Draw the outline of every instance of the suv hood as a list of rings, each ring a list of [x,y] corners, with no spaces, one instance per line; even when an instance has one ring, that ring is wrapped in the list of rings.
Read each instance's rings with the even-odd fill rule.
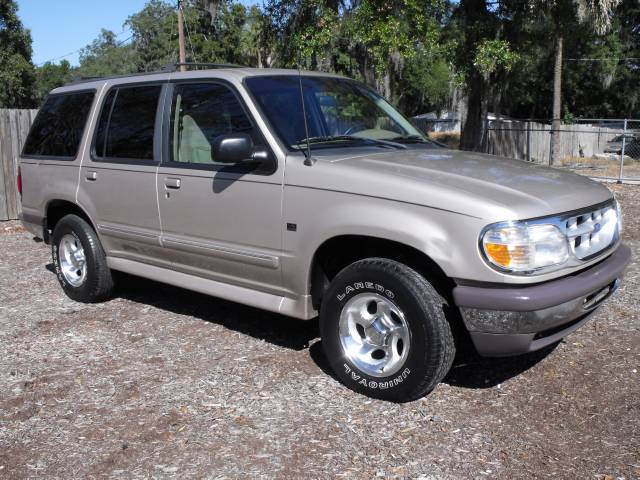
[[[402,150],[382,151],[378,148],[353,148],[349,149],[316,151],[312,155],[318,160],[313,167],[287,168],[287,184],[332,190],[390,199],[454,212],[492,221],[533,218],[566,212],[600,203],[612,198],[610,191],[604,186],[578,174],[521,161],[472,152],[433,148],[419,148]],[[302,165],[297,159],[290,163]]]

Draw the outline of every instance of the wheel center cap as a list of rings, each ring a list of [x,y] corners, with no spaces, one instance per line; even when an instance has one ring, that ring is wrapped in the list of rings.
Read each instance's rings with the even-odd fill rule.
[[[73,256],[74,258],[77,263],[82,264],[84,261],[84,255],[82,251],[79,250],[75,252],[74,251]]]
[[[379,346],[387,346],[388,340],[392,331],[386,323],[385,318],[381,315],[376,317],[372,323],[367,327],[365,329],[365,334],[368,340],[373,344]]]

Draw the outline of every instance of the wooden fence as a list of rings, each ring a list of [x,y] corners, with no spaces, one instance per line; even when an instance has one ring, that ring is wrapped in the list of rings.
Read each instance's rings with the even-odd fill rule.
[[[485,139],[485,151],[490,154],[526,160],[544,164],[549,164],[550,150],[551,125],[526,121],[502,120],[494,120],[489,123]],[[602,127],[581,124],[561,125],[560,140],[560,159],[575,157],[591,157],[602,154],[608,142],[623,132],[621,129]]]
[[[16,183],[18,167],[17,160],[31,125],[38,110],[6,109],[0,109],[0,221],[6,220],[17,219],[20,211],[20,201]]]

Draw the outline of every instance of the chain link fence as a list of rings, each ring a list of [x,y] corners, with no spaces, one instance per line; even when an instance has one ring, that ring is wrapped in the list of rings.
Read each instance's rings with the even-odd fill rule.
[[[633,183],[640,183],[640,119],[581,119],[569,124],[561,125],[557,135],[558,141],[557,157],[551,160],[551,147],[552,127],[550,122],[526,121],[500,119],[487,121],[484,139],[484,151],[488,153],[520,159],[542,164],[550,164],[555,167],[577,170],[593,178],[602,180]]]
[[[482,150],[487,153],[576,171],[596,179],[626,183],[640,183],[640,119],[581,119],[561,125],[557,135],[558,147],[558,156],[551,161],[551,148],[552,126],[550,120],[519,120],[490,116],[484,123],[484,129]],[[414,123],[431,138],[454,148],[458,148],[460,133],[460,122],[455,119],[435,119],[415,118]]]

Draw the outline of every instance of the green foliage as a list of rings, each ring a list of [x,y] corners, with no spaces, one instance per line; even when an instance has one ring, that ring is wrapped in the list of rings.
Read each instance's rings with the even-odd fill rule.
[[[317,63],[316,67],[321,70],[325,70],[330,69],[330,58],[333,53],[334,39],[338,38],[340,34],[340,20],[337,12],[329,8],[322,1],[315,1],[311,3],[313,9],[316,11],[312,22],[293,34],[291,41],[297,51],[297,56],[302,60],[305,65],[310,66],[307,62],[313,58]]]
[[[132,71],[137,71],[141,72],[157,70],[166,64],[177,61],[178,54],[176,16],[173,5],[160,0],[150,0],[141,11],[129,17],[124,25],[130,29],[133,35],[131,51],[133,51],[126,66]]]
[[[409,115],[448,108],[454,92],[461,90],[472,96],[471,107],[517,117],[550,118],[551,110],[554,39],[560,32],[564,38],[565,55],[562,104],[575,117],[640,117],[639,61],[620,58],[640,58],[640,4],[635,0],[457,0],[266,0],[262,6],[246,6],[236,0],[183,0],[187,61],[218,62],[264,67],[305,68],[339,73],[369,83]],[[81,51],[79,67],[64,61],[34,68],[31,62],[31,38],[18,19],[15,1],[0,0],[0,106],[31,106],[50,91],[77,76],[95,76],[156,70],[178,59],[175,1],[149,0],[141,10],[128,18],[124,26],[133,33],[130,39],[105,30]],[[575,61],[571,58],[591,58],[595,61]]]
[[[50,91],[71,81],[76,74],[75,69],[73,69],[67,60],[63,60],[58,64],[47,62],[41,66],[36,70],[37,84],[37,95],[39,104]]]
[[[414,0],[403,0],[392,2],[384,0],[363,0],[348,19],[347,30],[355,41],[359,43],[366,49],[378,75],[383,75],[391,63],[398,63],[393,57],[409,59],[415,55],[417,43],[421,40],[429,41],[430,37],[429,22],[421,6],[422,2]]]
[[[31,60],[32,50],[31,45],[32,41],[29,30],[24,28],[17,15],[17,6],[14,0],[0,0],[0,108],[28,108],[33,106],[35,102],[35,73]]]
[[[512,51],[508,42],[504,40],[493,39],[483,41],[478,45],[473,65],[486,77],[502,68],[507,72],[511,71],[513,67],[519,58],[518,54]]]
[[[563,118],[563,123],[566,124],[574,124],[575,122],[575,117],[565,106],[565,112]]]
[[[448,4],[440,0],[365,0],[341,3],[329,0],[267,0],[264,9],[265,18],[270,19],[279,66],[311,69],[337,72],[363,81],[376,88],[384,95],[407,111],[418,112],[420,108],[430,108],[442,102],[442,91],[449,91],[451,70],[447,59],[452,49],[451,42],[443,37],[442,23],[449,12]],[[437,94],[437,98],[425,95],[424,87]],[[418,72],[418,64],[424,71]]]
[[[115,33],[111,31],[103,29],[99,37],[86,47],[82,49],[79,56],[80,64],[78,71],[78,75],[97,77],[116,74],[123,74],[135,71],[135,51],[130,45],[120,44],[117,40]]]
[[[423,50],[419,50],[408,62],[406,72],[407,93],[413,98],[419,100],[416,104],[417,108],[414,113],[423,113],[419,109],[422,105],[430,104],[437,110],[442,110],[445,108],[451,92],[452,85],[456,80],[452,70],[452,66],[443,59],[434,57]]]

